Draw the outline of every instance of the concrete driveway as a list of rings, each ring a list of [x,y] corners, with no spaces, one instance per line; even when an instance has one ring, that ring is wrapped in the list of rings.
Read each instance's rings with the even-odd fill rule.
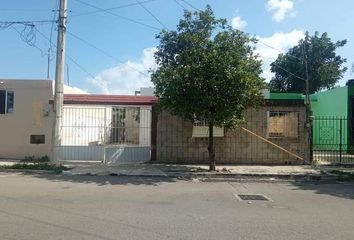
[[[184,181],[167,178],[151,178],[96,176],[73,176],[31,175],[0,173],[0,231],[2,240],[13,239],[19,240],[58,239],[101,239],[105,240],[122,239],[221,239],[267,239],[271,240],[278,239],[354,239],[353,221],[354,217],[354,183],[343,184],[279,183],[244,183]],[[270,201],[240,201],[234,194],[256,194],[264,194]]]

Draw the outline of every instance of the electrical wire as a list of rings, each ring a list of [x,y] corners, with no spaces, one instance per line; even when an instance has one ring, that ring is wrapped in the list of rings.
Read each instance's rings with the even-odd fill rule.
[[[201,10],[196,7],[192,5],[192,4],[185,0],[179,0],[181,1],[192,8],[197,11],[199,11]]]
[[[181,3],[176,0],[173,1],[178,5],[184,10],[186,9]]]
[[[280,69],[292,76],[301,80],[305,81],[305,79],[291,72],[286,69],[285,69],[278,64],[275,63],[275,62],[271,63],[273,64],[279,68]],[[277,59],[268,58],[260,56],[259,57],[265,60],[267,59],[270,60],[275,61]]]
[[[21,39],[22,40],[25,42],[30,46],[35,48],[42,53],[41,54],[42,57],[46,55],[45,52],[34,43],[28,44],[29,43],[28,42],[23,40],[24,39],[22,35],[23,35],[23,33],[17,29],[16,28],[15,26],[11,26],[12,29],[14,30],[20,35]]]
[[[266,46],[281,53],[283,53],[283,51],[272,46],[263,42],[264,41],[259,40],[259,38],[257,38],[257,41],[265,46]],[[287,55],[288,55],[299,60],[303,60],[303,59],[291,54],[287,53]]]
[[[152,29],[160,31],[160,29],[156,27],[152,26],[148,24],[143,23],[127,17],[120,15],[117,14],[112,12],[96,6],[82,1],[80,0],[74,0],[82,4],[90,7],[104,12],[111,15],[127,21],[132,22],[136,24],[138,24],[149,28]]]
[[[66,53],[65,52],[65,56],[79,68],[89,76],[93,79],[96,79],[96,77],[87,70],[75,60],[69,55]],[[36,31],[45,39],[49,42],[50,42],[50,39],[44,34],[40,31],[39,32],[38,28],[35,28]],[[57,46],[53,43],[51,43],[52,46],[56,48]]]
[[[28,24],[43,23],[51,23],[54,21],[52,20],[30,20],[28,21],[0,21],[0,24],[4,24],[5,25],[10,24],[8,25],[21,24]]]
[[[53,12],[54,12],[53,17],[52,21],[53,20],[50,30],[50,41],[49,45],[50,43],[49,49],[51,50],[52,39],[53,37],[54,24],[56,21],[55,22],[57,15],[58,10],[59,12],[59,0],[56,0],[55,6]]]
[[[161,21],[148,9],[138,0],[135,1],[148,13],[159,23],[160,23],[160,24],[164,29],[168,29],[165,24]]]
[[[42,11],[40,12],[49,11],[46,9],[0,9],[0,11],[31,11],[29,12],[38,11]]]
[[[123,62],[109,53],[104,50],[103,50],[99,48],[93,44],[82,38],[68,31],[67,30],[68,35],[70,35],[75,38],[89,46],[93,48],[110,58],[121,63],[123,63]],[[128,64],[127,65],[127,66],[143,75],[147,77],[149,76],[147,74]]]
[[[36,37],[35,32],[34,30],[35,26],[33,23],[15,22],[3,22],[5,23],[0,23],[0,29],[7,29],[11,27],[16,31],[19,33],[21,40],[25,42],[30,46],[34,46],[36,42]],[[20,31],[15,28],[14,29],[14,25],[22,25],[23,27],[22,31]]]
[[[277,51],[281,53],[283,53],[283,51],[268,44],[260,40],[258,36],[257,41],[265,46]],[[185,0],[179,0],[183,2],[195,10],[200,11],[199,9],[195,7],[191,4]],[[303,59],[289,53],[287,53],[287,55],[294,58],[299,60],[303,60]],[[173,1],[178,4],[178,5],[184,9],[185,9],[183,5],[181,4],[176,0]]]
[[[75,14],[70,16],[70,18],[75,17],[89,15],[101,12],[112,10],[118,9],[125,8],[133,6],[140,5],[137,3],[129,3],[131,4],[127,4],[114,7],[104,9],[90,12],[82,13]],[[146,4],[144,3],[149,3],[157,0],[145,0],[147,1],[142,1],[139,3]]]
[[[50,62],[53,60],[56,53],[52,48],[52,42],[53,36],[54,24],[57,17],[57,13],[59,12],[59,0],[56,0],[53,12],[53,17],[52,19],[53,21],[51,25],[50,32],[49,42],[48,55],[47,78],[50,79]]]

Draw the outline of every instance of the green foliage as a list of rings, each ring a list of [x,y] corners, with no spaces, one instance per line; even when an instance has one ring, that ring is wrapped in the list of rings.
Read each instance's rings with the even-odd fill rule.
[[[70,169],[64,166],[57,166],[41,162],[43,163],[19,163],[12,165],[8,165],[0,166],[0,169],[6,169],[25,170],[44,170],[53,172],[54,174],[58,174],[62,173],[63,170],[68,170]]]
[[[333,43],[326,32],[321,35],[317,32],[311,37],[307,31],[305,37],[305,38],[299,41],[298,45],[292,48],[285,54],[280,54],[277,59],[271,65],[271,70],[275,75],[269,85],[272,91],[305,93],[305,82],[306,76],[305,63],[304,59],[307,59],[308,64],[309,84],[309,92],[314,93],[324,89],[329,89],[334,87],[336,83],[340,80],[347,69],[346,67],[342,67],[342,64],[346,62],[346,60],[335,53],[336,49],[344,46],[347,41],[345,40],[334,42]]]
[[[161,108],[186,120],[205,119],[217,126],[224,126],[235,127],[242,118],[245,108],[258,105],[263,100],[261,91],[264,87],[264,80],[260,77],[261,71],[261,62],[253,52],[255,40],[239,30],[233,30],[227,23],[225,19],[216,19],[211,9],[208,5],[206,10],[192,13],[188,11],[184,11],[184,17],[177,26],[177,30],[171,31],[163,31],[156,36],[160,43],[154,58],[159,66],[157,70],[152,73],[152,81],[155,85]]]
[[[20,161],[25,162],[39,163],[44,162],[42,163],[46,162],[50,162],[50,158],[46,155],[39,158],[34,156],[24,156],[26,157],[22,160]]]

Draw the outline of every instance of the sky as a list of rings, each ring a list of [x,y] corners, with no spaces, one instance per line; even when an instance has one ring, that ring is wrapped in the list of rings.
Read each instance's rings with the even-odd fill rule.
[[[354,78],[354,73],[351,67],[354,63],[354,0],[187,0],[139,0],[140,4],[135,0],[68,0],[69,15],[67,28],[66,65],[65,84],[72,87],[74,91],[102,94],[132,94],[141,87],[150,87],[149,70],[157,67],[154,61],[154,52],[158,43],[154,36],[162,29],[174,30],[184,10],[204,9],[208,3],[217,17],[227,19],[230,25],[260,39],[256,50],[263,62],[263,76],[268,82],[272,76],[268,65],[277,58],[278,54],[297,44],[307,30],[312,35],[316,31],[327,32],[333,41],[346,39],[348,43],[336,52],[347,60],[345,66],[349,68],[339,85],[344,85],[348,79]],[[50,79],[54,79],[55,65],[56,26],[49,22],[35,22],[35,31],[18,24],[5,28],[0,28],[0,79],[47,79],[48,51],[52,45],[49,68]],[[53,20],[56,16],[57,0],[2,0],[0,7],[0,21],[42,21]]]

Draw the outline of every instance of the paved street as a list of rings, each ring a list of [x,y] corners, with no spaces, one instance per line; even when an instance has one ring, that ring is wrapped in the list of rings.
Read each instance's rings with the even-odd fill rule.
[[[28,175],[11,173],[0,173],[0,240],[77,239],[102,239],[106,240],[121,239],[221,239],[322,239],[354,239],[354,183],[333,184],[265,183],[207,182],[174,180],[165,178],[136,178],[81,176]],[[233,194],[264,194],[272,201],[241,201],[233,195]]]

